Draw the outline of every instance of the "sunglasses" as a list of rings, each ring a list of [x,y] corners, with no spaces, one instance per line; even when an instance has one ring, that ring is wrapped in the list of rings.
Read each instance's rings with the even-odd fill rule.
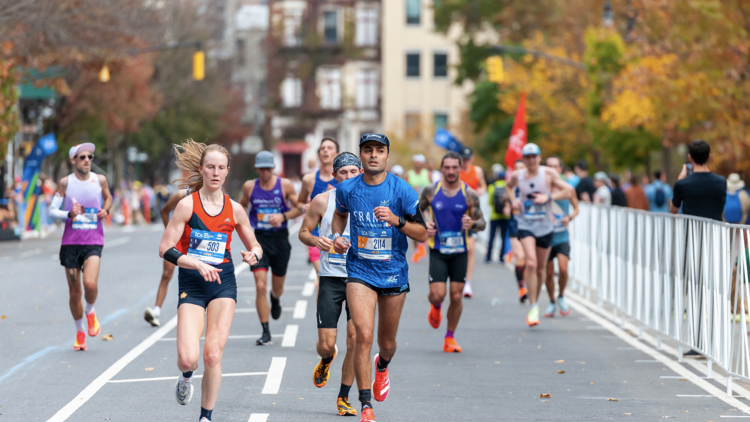
[[[88,159],[89,160],[93,160],[94,156],[92,155],[81,155],[76,157],[78,158],[78,159],[83,161],[84,160]]]

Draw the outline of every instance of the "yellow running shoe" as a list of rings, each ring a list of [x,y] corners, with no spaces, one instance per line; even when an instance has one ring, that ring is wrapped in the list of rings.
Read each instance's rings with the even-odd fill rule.
[[[94,337],[98,335],[100,331],[100,326],[96,317],[95,311],[91,313],[86,315],[87,322],[88,326],[88,334],[90,337]]]
[[[357,416],[357,411],[351,405],[346,397],[339,397],[337,400],[337,409],[338,415],[343,416]]]
[[[86,339],[86,334],[82,331],[77,331],[76,342],[75,340],[74,346],[74,350],[83,350],[83,351],[87,350]]]
[[[329,369],[338,352],[337,345],[335,348],[334,355],[332,359],[328,364],[324,364],[321,357],[320,362],[316,366],[314,370],[313,377],[313,381],[315,386],[319,388],[325,386],[330,376],[330,372]]]

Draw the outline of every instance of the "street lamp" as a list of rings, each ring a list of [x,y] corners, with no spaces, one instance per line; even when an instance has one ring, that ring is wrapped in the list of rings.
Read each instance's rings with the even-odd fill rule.
[[[602,17],[603,21],[603,25],[606,27],[612,27],[614,24],[614,14],[612,10],[612,5],[610,1],[606,0],[604,3],[604,9]]]

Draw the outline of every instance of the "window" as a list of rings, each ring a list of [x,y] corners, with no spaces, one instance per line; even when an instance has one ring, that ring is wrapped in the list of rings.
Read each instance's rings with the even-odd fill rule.
[[[339,69],[320,69],[319,73],[318,88],[319,86],[320,107],[323,109],[337,110],[341,108],[341,73]]]
[[[302,83],[300,79],[290,75],[288,75],[281,85],[282,105],[287,108],[299,107],[302,103]]]
[[[330,44],[334,44],[338,43],[337,24],[337,15],[336,11],[324,11],[324,36],[325,42]]]
[[[421,117],[420,113],[416,112],[408,112],[405,116],[405,134],[408,139],[420,138],[421,126]]]
[[[357,81],[356,104],[358,108],[373,108],[377,106],[378,98],[378,75],[376,70],[370,69],[366,69],[362,70],[359,70],[357,76]]]
[[[437,113],[434,113],[433,121],[434,127],[435,129],[440,128],[447,128],[448,120],[448,115],[444,113],[440,112],[435,112]]]
[[[434,77],[437,78],[447,77],[447,53],[434,53]]]
[[[407,25],[420,25],[420,18],[421,6],[420,4],[421,0],[406,0],[406,21]]]
[[[365,8],[361,8],[356,10],[356,32],[355,41],[357,46],[373,46],[377,44],[378,12],[376,9]]]
[[[406,53],[406,77],[420,77],[420,53]]]
[[[296,46],[301,45],[302,41],[300,35],[300,30],[302,19],[303,9],[293,8],[287,8],[284,13],[284,46]]]
[[[236,41],[237,57],[237,62],[239,66],[244,66],[245,64],[245,40],[243,39],[237,39]]]

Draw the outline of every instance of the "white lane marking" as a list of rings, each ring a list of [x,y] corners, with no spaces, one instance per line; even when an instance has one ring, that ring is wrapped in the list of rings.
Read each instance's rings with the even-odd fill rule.
[[[315,290],[315,283],[311,282],[306,282],[302,290],[302,296],[308,296],[306,297],[312,296]]]
[[[129,237],[125,237],[117,239],[105,243],[103,249],[107,249],[116,246],[122,245],[130,242],[131,238]]]
[[[169,332],[177,326],[177,316],[175,316],[155,332],[117,361],[94,380],[80,393],[70,402],[46,422],[61,422],[66,420],[101,388],[125,367]]]
[[[131,379],[111,380],[107,383],[124,383],[145,382],[158,381],[175,380],[179,377],[175,376],[169,377],[142,378],[135,379]],[[254,376],[267,375],[267,372],[248,372],[246,373],[236,373],[222,374],[222,377]],[[202,374],[200,375],[194,375],[193,378],[202,378]]]
[[[569,294],[568,297],[570,304],[575,310],[599,324],[627,343],[659,361],[684,378],[686,378],[694,384],[710,394],[745,413],[750,413],[750,407],[736,399],[728,396],[723,392],[713,385],[702,379],[697,375],[679,363],[673,360],[656,350],[646,345],[608,320],[591,310],[582,303],[583,299],[579,300],[576,294]]]
[[[298,300],[295,305],[293,314],[293,318],[296,319],[304,319],[305,317],[306,312],[307,308],[307,301],[303,300]]]
[[[248,422],[267,422],[268,416],[269,418],[269,414],[251,414],[250,418],[249,418]]]
[[[237,276],[243,272],[249,269],[249,265],[247,263],[243,262],[242,262],[236,266],[235,269],[235,276]]]
[[[19,256],[19,258],[27,258],[41,253],[43,251],[40,249],[34,249],[36,250],[32,250],[25,252],[21,253]]]
[[[281,346],[284,347],[294,347],[296,343],[296,340],[299,329],[299,325],[287,325],[284,332],[283,336],[283,340]]]
[[[261,394],[277,394],[279,390],[287,360],[287,357],[273,357],[263,389]]]
[[[308,276],[308,280],[312,280],[311,281],[317,280],[317,273],[314,268],[312,268],[309,273]]]
[[[235,313],[256,313],[258,309],[254,308],[237,308],[236,310],[235,308]],[[296,313],[296,306],[295,308],[287,307],[282,307],[283,312],[284,311],[290,311],[294,310]]]
[[[262,336],[260,335],[231,335],[227,337],[229,340],[248,339],[254,339],[259,338]],[[158,341],[176,341],[176,337],[171,337],[167,338],[163,338]],[[285,335],[281,334],[275,334],[274,337],[282,337]],[[201,337],[200,341],[205,341],[205,337]]]
[[[298,286],[284,286],[284,291],[292,291],[303,290],[305,286],[301,286],[297,285]],[[257,288],[253,287],[238,287],[237,291],[240,292],[255,292]],[[235,271],[236,275],[237,271]]]

